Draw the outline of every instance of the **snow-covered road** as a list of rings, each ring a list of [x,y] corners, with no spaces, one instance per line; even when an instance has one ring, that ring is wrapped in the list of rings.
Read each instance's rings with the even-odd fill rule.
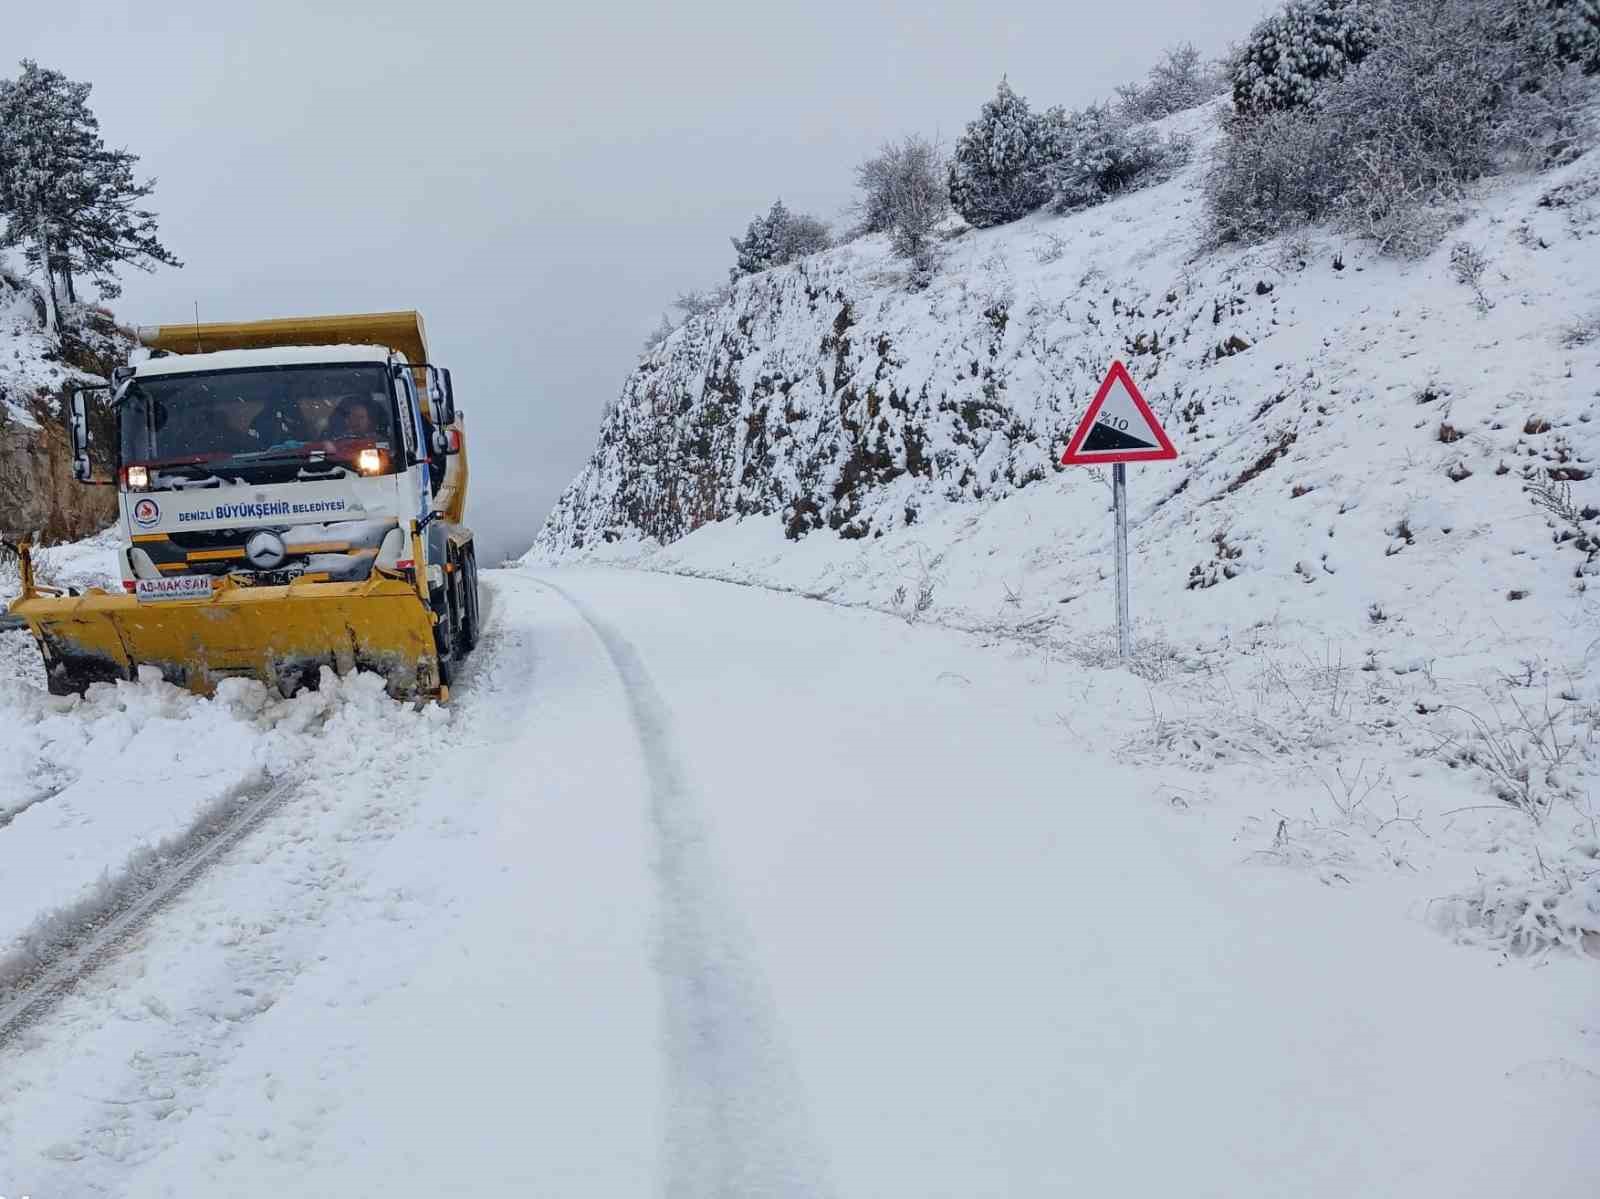
[[[968,636],[747,588],[621,571],[493,572],[491,630],[447,717],[390,712],[381,696],[346,697],[305,759],[306,780],[255,832],[138,930],[101,968],[0,1050],[0,1196],[501,1195],[835,1196],[1200,1195],[1594,1196],[1600,1187],[1600,994],[1592,962],[1556,955],[1539,966],[1456,945],[1429,928],[1397,883],[1326,887],[1310,873],[1254,865],[1233,824],[1170,799],[1176,776],[1117,762],[1117,748],[1146,712],[1142,684],[1116,670],[1087,674]],[[51,798],[0,830],[0,871],[11,834],[45,818]],[[280,760],[303,743],[287,737],[260,752]]]

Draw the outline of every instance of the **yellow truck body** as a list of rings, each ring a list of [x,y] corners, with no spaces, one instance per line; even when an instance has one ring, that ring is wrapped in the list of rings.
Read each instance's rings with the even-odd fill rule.
[[[119,468],[125,534],[123,595],[95,588],[78,595],[38,585],[25,555],[22,592],[9,611],[27,623],[41,650],[52,692],[81,691],[92,682],[136,678],[140,667],[154,667],[173,682],[207,695],[226,677],[251,677],[285,692],[314,681],[324,665],[342,673],[358,668],[379,671],[395,696],[447,699],[451,660],[477,639],[476,561],[470,531],[463,526],[467,472],[461,423],[449,391],[448,424],[439,423],[439,390],[430,397],[427,343],[420,314],[406,311],[227,323],[170,325],[138,330],[141,343],[163,355],[163,377],[201,378],[210,363],[241,361],[225,351],[263,351],[294,347],[374,347],[393,352],[386,364],[394,380],[410,374],[417,385],[393,384],[395,395],[411,397],[422,414],[416,444],[423,429],[437,432],[449,452],[424,450],[406,471],[389,470],[393,493],[414,506],[392,503],[391,551],[386,562],[375,547],[353,552],[364,577],[336,579],[311,567],[282,582],[271,572],[247,571],[245,536],[266,531],[278,536],[289,530],[261,525],[202,534],[206,549],[180,549],[186,529],[137,533],[139,503],[131,503],[126,471]],[[150,579],[192,575],[206,586],[201,596],[146,602]],[[258,501],[271,490],[269,510],[289,509],[297,482],[292,479],[253,491]],[[188,500],[186,493],[155,491],[138,496],[158,514]],[[193,377],[164,356],[222,355],[198,360]],[[153,542],[177,556],[155,563],[139,547]],[[303,545],[308,563],[331,545]],[[433,507],[419,514],[412,482]],[[370,518],[374,505],[353,504]],[[127,572],[151,568],[133,580]]]

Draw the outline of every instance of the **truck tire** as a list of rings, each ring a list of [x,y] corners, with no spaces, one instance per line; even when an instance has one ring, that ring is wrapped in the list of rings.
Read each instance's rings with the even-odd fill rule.
[[[459,631],[458,607],[456,601],[456,588],[453,582],[454,575],[447,574],[445,587],[441,588],[434,604],[435,615],[439,617],[434,626],[434,634],[439,679],[441,686],[450,687],[454,681]]]
[[[460,642],[463,654],[469,652],[478,644],[481,632],[480,619],[480,601],[475,547],[469,544],[464,552],[461,565],[463,610]]]

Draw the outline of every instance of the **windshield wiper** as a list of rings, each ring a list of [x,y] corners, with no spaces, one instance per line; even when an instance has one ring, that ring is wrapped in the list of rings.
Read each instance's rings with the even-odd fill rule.
[[[196,460],[182,460],[165,463],[150,464],[149,469],[159,474],[193,474],[199,477],[212,476],[215,472],[212,467],[217,464]]]
[[[258,465],[272,465],[312,461],[311,454],[318,451],[300,451],[280,452],[276,450],[264,450],[235,455],[222,464],[232,467],[250,467]]]

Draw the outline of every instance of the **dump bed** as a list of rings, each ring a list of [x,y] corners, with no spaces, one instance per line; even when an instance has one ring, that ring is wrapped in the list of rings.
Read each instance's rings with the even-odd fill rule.
[[[284,346],[353,345],[381,345],[403,353],[410,363],[428,362],[428,352],[422,316],[413,311],[280,318],[245,322],[198,323],[140,327],[137,331],[140,342],[146,347],[180,354],[203,353],[234,349],[258,349]]]

